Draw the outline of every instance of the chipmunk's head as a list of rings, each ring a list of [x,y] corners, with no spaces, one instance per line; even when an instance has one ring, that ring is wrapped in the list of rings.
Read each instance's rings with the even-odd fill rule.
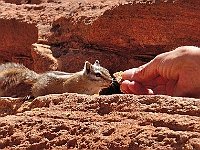
[[[94,85],[100,88],[100,89],[104,88],[109,87],[112,82],[112,78],[109,72],[106,68],[101,67],[99,62],[97,59],[94,64],[89,63],[91,62],[86,61],[85,63],[84,70],[84,74],[89,80]]]

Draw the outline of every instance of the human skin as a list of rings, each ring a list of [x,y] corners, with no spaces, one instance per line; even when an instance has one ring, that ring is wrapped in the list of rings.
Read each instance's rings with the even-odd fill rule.
[[[143,94],[157,94],[175,96],[180,96],[200,98],[200,48],[192,46],[183,46],[177,48],[174,50],[169,52],[163,53],[157,56],[150,62],[137,68],[133,68],[125,71],[122,75],[123,81],[120,88],[122,92],[129,94],[134,94],[138,95]]]

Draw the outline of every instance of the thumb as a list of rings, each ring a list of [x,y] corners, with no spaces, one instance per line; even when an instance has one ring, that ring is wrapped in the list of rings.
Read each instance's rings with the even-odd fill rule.
[[[143,65],[138,68],[135,68],[124,71],[123,75],[122,73],[122,78],[125,80],[141,82],[147,82],[156,77],[159,75],[158,72],[157,68],[158,64],[159,64],[157,59],[154,59],[148,63]]]

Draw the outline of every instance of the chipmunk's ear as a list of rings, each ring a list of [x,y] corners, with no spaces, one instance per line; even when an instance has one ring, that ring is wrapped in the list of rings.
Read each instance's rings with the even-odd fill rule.
[[[96,60],[94,64],[94,65],[99,66],[100,66],[100,64],[98,60]]]
[[[88,75],[90,73],[92,66],[92,64],[90,62],[86,61],[84,66],[84,70]]]

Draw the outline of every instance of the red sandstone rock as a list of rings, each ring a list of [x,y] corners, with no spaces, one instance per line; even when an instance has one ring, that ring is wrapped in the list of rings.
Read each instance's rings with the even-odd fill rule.
[[[105,68],[106,67],[113,73],[121,70],[125,70],[132,67],[136,67],[150,60],[159,53],[171,50],[179,46],[186,45],[192,45],[199,46],[199,41],[200,25],[199,16],[200,6],[199,1],[186,1],[182,0],[172,1],[166,1],[162,0],[156,1],[141,1],[139,0],[132,3],[124,1],[120,1],[115,0],[111,1],[98,1],[94,0],[80,1],[66,1],[62,0],[46,1],[25,1],[10,1],[8,2],[20,4],[23,3],[23,5],[17,5],[1,2],[1,13],[0,18],[5,19],[14,18],[29,23],[35,23],[38,28],[38,36],[39,43],[50,45],[54,56],[62,61],[62,70],[70,72],[75,72],[80,70],[85,60],[93,61],[97,58]],[[21,49],[21,55],[27,56],[27,51],[30,56],[30,47],[33,41],[22,37],[24,41],[30,41],[29,46],[25,49],[20,47],[17,49]],[[2,60],[19,61],[17,54],[13,53],[15,59],[9,59],[3,54]],[[8,46],[4,48],[6,52],[10,50]],[[26,29],[25,33],[32,30]],[[2,32],[4,28],[0,26]],[[22,61],[26,64],[26,59]]]
[[[162,52],[168,51],[182,45],[192,45],[199,46],[200,22],[200,0],[189,1],[181,0],[172,1],[160,0],[155,1],[151,0],[137,0],[132,3],[122,0],[103,1],[89,0],[84,1],[76,0],[6,0],[0,2],[0,63],[10,61],[22,63],[28,67],[38,72],[43,72],[50,69],[59,69],[69,72],[76,72],[83,68],[83,63],[87,60],[92,62],[96,59],[100,60],[101,65],[109,69],[111,73],[133,67],[136,67],[150,60],[156,55]],[[23,102],[20,98],[15,99],[7,98],[0,98],[0,149],[103,149],[124,150],[128,149],[138,150],[151,149],[182,150],[196,150],[200,149],[200,99],[179,98],[175,98],[164,96],[145,96],[123,95],[97,96],[91,96],[75,94],[63,94],[61,95],[50,95],[36,98],[32,101]],[[8,96],[24,96],[30,93],[30,87],[19,86],[8,92]],[[51,46],[44,49],[40,47],[31,52],[31,48],[32,44],[37,42]]]
[[[19,20],[13,19],[2,19],[0,18],[0,56],[1,58],[0,63],[6,62],[9,61],[14,61],[19,63],[23,63],[23,64],[32,68],[32,59],[30,51],[31,45],[32,43],[37,42],[38,38],[38,31],[35,25],[30,23],[26,23]]]
[[[120,149],[132,149],[136,150],[153,149],[164,149],[173,150],[177,149],[188,150],[198,150],[200,147],[200,120],[199,116],[200,110],[200,99],[175,98],[164,96],[145,96],[123,95],[101,96],[91,96],[75,94],[63,94],[61,95],[50,95],[43,97],[38,97],[32,101],[28,101],[24,103],[20,102],[20,99],[0,99],[0,130],[0,148],[19,149],[76,149],[109,149],[113,150]]]
[[[42,73],[47,71],[50,70],[59,70],[57,69],[61,68],[61,61],[59,65],[59,60],[56,59],[52,54],[51,47],[47,45],[39,44],[33,44],[32,47],[31,52],[34,63],[34,71],[38,73]]]

